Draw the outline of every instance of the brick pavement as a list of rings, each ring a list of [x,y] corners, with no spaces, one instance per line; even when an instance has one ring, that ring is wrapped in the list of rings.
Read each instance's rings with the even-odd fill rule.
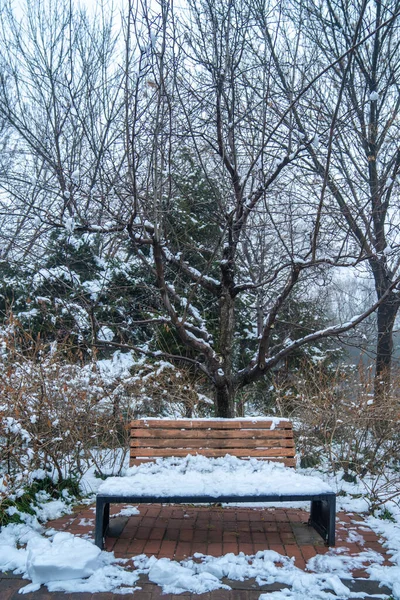
[[[115,516],[111,520],[112,537],[106,538],[106,549],[114,552],[116,557],[129,558],[142,553],[179,560],[191,556],[196,552],[218,556],[230,552],[237,553],[241,551],[250,556],[260,550],[270,549],[287,556],[295,558],[295,566],[306,570],[306,562],[312,557],[329,551],[318,534],[307,525],[308,513],[298,509],[264,509],[180,506],[140,505],[140,515],[128,517]],[[375,533],[367,527],[359,515],[339,513],[337,517],[337,547],[345,548],[348,553],[355,554],[371,548],[382,554],[386,565],[392,564]],[[233,587],[232,591],[220,590],[207,594],[192,596],[194,600],[258,600],[260,593],[281,589],[283,585],[260,587],[252,580],[245,582],[228,582]],[[77,508],[73,515],[68,515],[47,524],[51,527],[87,537],[93,537],[95,512],[93,506]],[[49,593],[45,588],[37,592],[25,595],[24,600],[53,600],[58,599],[69,600],[121,600],[121,594],[79,594]],[[15,600],[22,597],[16,591],[26,583],[13,576],[0,574],[0,600]],[[364,568],[352,573],[358,580],[352,584],[355,591],[365,591],[369,593],[383,593],[374,583],[366,580],[368,576]],[[135,600],[158,600],[162,589],[143,578],[140,583],[142,590],[134,593]],[[192,595],[188,593],[177,596],[162,594],[162,600],[183,600]],[[111,507],[111,516],[116,515],[122,507],[118,505]]]

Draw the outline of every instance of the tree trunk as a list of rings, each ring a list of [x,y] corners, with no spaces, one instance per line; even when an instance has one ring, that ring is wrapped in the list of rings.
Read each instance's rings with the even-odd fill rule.
[[[234,399],[236,390],[233,384],[232,367],[233,369],[233,353],[235,322],[235,300],[232,291],[234,287],[234,259],[233,261],[234,248],[231,243],[224,251],[224,261],[221,262],[221,273],[222,277],[221,286],[221,291],[219,303],[219,330],[218,351],[220,363],[214,374],[215,382],[215,399],[216,417],[233,418],[235,415],[235,404]]]
[[[231,385],[227,384],[220,387],[216,387],[215,391],[215,395],[216,417],[223,418],[231,418],[235,417],[235,388]]]
[[[374,398],[376,403],[381,403],[390,391],[392,358],[393,348],[393,329],[395,320],[399,306],[399,297],[392,291],[388,295],[380,304],[377,311],[377,339],[375,368],[374,391]],[[393,274],[388,267],[385,256],[371,258],[369,262],[372,270],[375,282],[375,287],[378,300],[380,300],[389,289],[393,281]]]
[[[382,402],[390,390],[391,376],[391,370],[393,347],[393,329],[395,320],[399,305],[397,297],[392,294],[379,306],[377,313],[377,327],[378,331],[376,357],[376,365],[374,385],[374,392],[375,402]]]

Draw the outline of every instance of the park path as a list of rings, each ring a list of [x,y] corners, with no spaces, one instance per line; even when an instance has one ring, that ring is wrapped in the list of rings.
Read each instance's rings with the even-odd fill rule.
[[[295,565],[302,570],[306,569],[306,562],[312,557],[329,551],[318,534],[307,525],[308,513],[300,509],[270,508],[237,508],[178,506],[140,505],[140,514],[127,517],[115,516],[111,521],[111,537],[106,538],[106,549],[113,552],[117,558],[130,558],[141,553],[178,560],[192,556],[196,552],[217,556],[232,552],[236,554],[240,551],[250,556],[260,550],[271,549],[283,555],[295,558]],[[207,594],[197,595],[187,593],[178,595],[162,594],[161,588],[144,578],[139,582],[143,589],[127,595],[108,593],[76,593],[72,594],[57,592],[49,593],[43,585],[39,591],[21,596],[17,591],[27,583],[17,576],[0,573],[0,600],[104,600],[119,600],[132,597],[136,600],[226,600],[258,600],[260,594],[282,589],[285,585],[259,586],[253,581],[223,581],[231,586],[232,590],[217,590]],[[361,515],[340,512],[337,516],[337,546],[353,556],[370,548],[383,555],[384,564],[391,565],[390,558],[378,537],[365,523]],[[48,527],[89,538],[93,536],[95,511],[94,506],[81,506],[72,513],[48,523]],[[378,583],[368,580],[367,565],[353,572],[353,583],[346,579],[345,584],[355,592],[371,594],[390,594],[390,590],[378,587]],[[115,515],[121,511],[121,504],[111,508],[111,514]]]

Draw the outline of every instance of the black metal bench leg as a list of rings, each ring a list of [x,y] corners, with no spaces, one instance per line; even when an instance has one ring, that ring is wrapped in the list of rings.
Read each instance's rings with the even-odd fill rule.
[[[96,502],[95,534],[95,544],[101,549],[103,549],[104,540],[105,534],[109,524],[110,505],[107,501],[102,498],[97,497]]]
[[[311,503],[311,508],[309,524],[315,528],[325,540],[328,546],[335,546],[335,528],[336,506],[336,498],[333,494],[332,496],[328,496],[322,500],[313,500]]]
[[[336,496],[332,496],[327,499],[328,503],[329,519],[327,526],[328,531],[327,532],[327,546],[335,546],[335,535],[336,513]]]

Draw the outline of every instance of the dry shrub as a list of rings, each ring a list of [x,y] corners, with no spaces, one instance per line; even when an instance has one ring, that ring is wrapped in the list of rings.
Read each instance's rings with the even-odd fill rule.
[[[114,394],[116,386],[106,384],[92,365],[83,366],[66,360],[64,349],[42,343],[39,339],[34,339],[11,318],[0,333],[0,457],[3,497],[22,487],[34,477],[43,477],[46,473],[59,481],[71,477],[79,479],[93,463],[101,476],[105,470],[120,472],[128,446],[129,433],[127,423],[130,418],[130,398]]]
[[[11,313],[7,322],[0,330],[0,499],[21,490],[35,478],[49,476],[59,481],[73,478],[79,480],[93,464],[100,478],[111,472],[120,474],[129,449],[130,419],[145,416],[195,416],[210,413],[210,400],[198,393],[199,381],[191,374],[178,371],[168,363],[160,361],[150,365],[141,359],[131,368],[131,374],[127,376],[126,371],[119,377],[99,372],[98,363],[80,364],[70,351],[71,345],[60,345],[45,343],[25,330]]]
[[[309,369],[308,377],[296,382],[296,386],[281,386],[278,390],[278,403],[281,413],[292,417],[296,423],[297,444],[302,466],[314,466],[326,460],[335,471],[343,470],[345,480],[363,482],[372,510],[387,500],[400,497],[400,437],[399,426],[400,410],[399,397],[396,392],[399,388],[400,378],[393,377],[391,393],[381,398],[379,403],[374,402],[372,372],[361,367],[357,371],[351,373],[341,370],[329,374],[322,368],[317,367]]]

